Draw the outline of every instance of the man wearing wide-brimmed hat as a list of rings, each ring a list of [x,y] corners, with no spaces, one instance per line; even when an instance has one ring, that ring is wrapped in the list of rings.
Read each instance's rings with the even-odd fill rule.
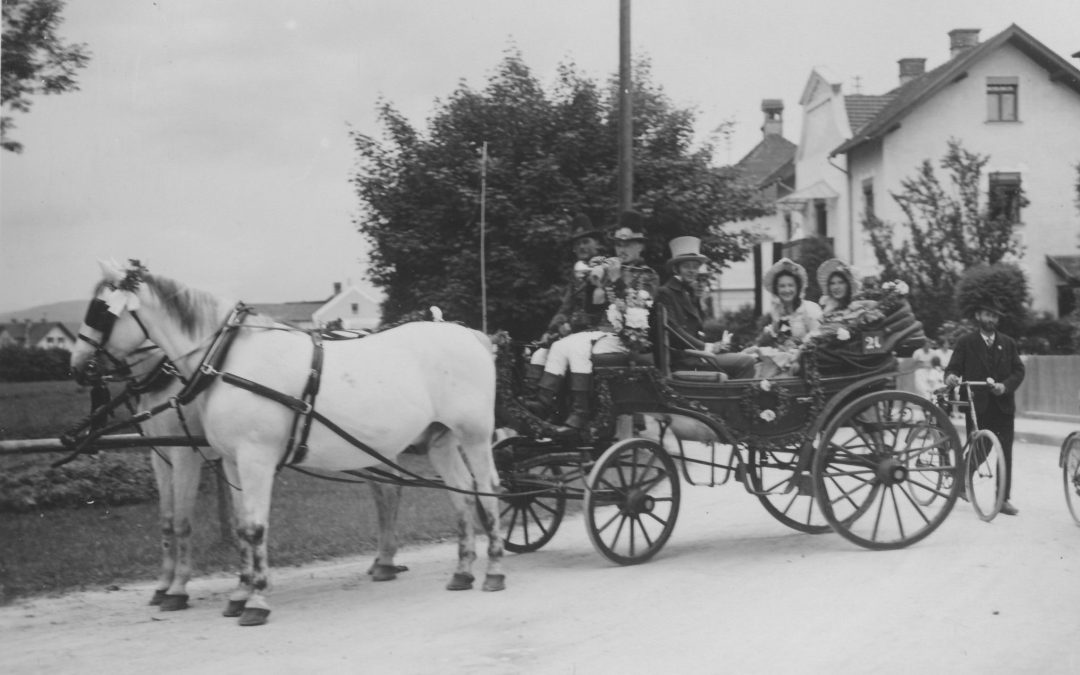
[[[704,319],[696,287],[701,268],[709,259],[700,252],[701,240],[690,235],[673,238],[669,243],[672,257],[666,263],[673,276],[657,291],[655,308],[663,307],[666,315],[665,329],[668,342],[671,368],[682,370],[718,370],[736,378],[753,378],[756,359],[748,354],[721,354],[728,350],[730,336],[719,342],[709,343],[704,340]]]
[[[585,214],[576,214],[571,222],[571,231],[566,241],[572,248],[576,259],[558,310],[549,323],[546,333],[540,341],[543,346],[532,353],[526,376],[526,384],[529,389],[534,389],[542,374],[549,352],[548,348],[552,342],[571,333],[596,329],[602,320],[607,303],[602,283],[590,271],[605,260],[601,253],[602,230],[593,226],[592,222]]]
[[[972,388],[973,404],[980,428],[991,430],[998,438],[1006,461],[1005,501],[1000,512],[1006,515],[1015,515],[1019,512],[1010,502],[1014,422],[1016,407],[1014,393],[1025,377],[1025,370],[1016,341],[997,330],[998,323],[1007,312],[1000,298],[990,297],[989,293],[981,294],[966,294],[960,299],[967,304],[959,309],[974,320],[978,329],[959,338],[946,369],[946,384],[953,386],[961,380],[987,382],[989,387]],[[968,434],[973,430],[970,410],[966,419]]]

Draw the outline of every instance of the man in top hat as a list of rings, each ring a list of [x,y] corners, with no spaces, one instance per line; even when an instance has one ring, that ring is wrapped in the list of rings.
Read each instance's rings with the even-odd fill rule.
[[[704,319],[697,290],[701,269],[708,259],[700,253],[700,239],[688,235],[672,239],[669,243],[672,257],[667,261],[668,270],[674,275],[657,291],[654,308],[663,307],[666,311],[666,328],[672,368],[684,370],[720,370],[735,378],[750,378],[754,376],[756,358],[747,354],[722,354],[729,349],[728,339],[713,343],[704,342]]]
[[[1003,307],[993,298],[972,299],[970,306],[961,308],[974,319],[977,329],[958,339],[946,369],[946,384],[952,386],[962,380],[988,382],[991,386],[972,389],[974,407],[980,427],[992,431],[999,439],[1006,462],[1005,500],[1000,513],[1014,516],[1019,512],[1010,502],[1015,409],[1014,393],[1025,377],[1025,368],[1020,358],[1017,342],[996,329],[1004,312]],[[972,424],[970,411],[967,415],[967,430],[970,435]]]

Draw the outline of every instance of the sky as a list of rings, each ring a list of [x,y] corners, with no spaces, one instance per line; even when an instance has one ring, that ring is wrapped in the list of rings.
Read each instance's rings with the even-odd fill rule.
[[[315,300],[330,296],[334,282],[365,286],[365,243],[353,224],[363,209],[349,183],[356,161],[349,130],[380,137],[375,106],[388,100],[419,128],[461,82],[480,90],[508,49],[515,48],[545,87],[554,83],[559,64],[572,61],[585,75],[604,80],[618,71],[619,0],[108,0],[68,0],[59,34],[67,42],[87,43],[92,61],[78,74],[79,92],[37,97],[29,114],[16,114],[12,137],[25,145],[23,154],[0,151],[0,312],[87,297],[98,276],[97,259],[140,259],[150,270],[232,299],[255,303]],[[1066,58],[1080,49],[1080,2],[1073,0],[908,0],[884,3],[861,0],[633,0],[631,37],[634,56],[650,58],[654,78],[676,106],[696,109],[699,141],[724,121],[735,120],[735,134],[716,148],[717,164],[735,163],[761,139],[761,99],[783,98],[785,137],[799,142],[800,96],[812,69],[824,66],[841,81],[845,93],[881,94],[897,85],[899,58],[926,57],[928,70],[948,59],[948,30],[977,27],[985,40],[1014,22]]]

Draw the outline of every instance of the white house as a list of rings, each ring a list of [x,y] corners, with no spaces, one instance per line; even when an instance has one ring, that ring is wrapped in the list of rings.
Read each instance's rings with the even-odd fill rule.
[[[1080,70],[1015,24],[981,43],[978,28],[949,31],[950,59],[926,72],[924,58],[900,59],[900,86],[866,105],[867,120],[854,118],[849,95],[840,104],[840,86],[814,71],[804,94],[804,129],[796,166],[799,190],[780,201],[794,205],[794,198],[804,196],[810,206],[801,211],[812,227],[835,238],[835,251],[860,267],[872,267],[872,254],[861,222],[868,211],[887,221],[902,223],[906,218],[889,193],[901,191],[901,180],[913,176],[926,158],[936,165],[951,138],[958,139],[966,150],[990,157],[981,177],[983,200],[989,191],[1007,195],[1021,186],[1031,204],[1017,213],[1017,232],[1026,249],[1021,262],[1031,285],[1034,310],[1058,314],[1070,308],[1071,294],[1064,291],[1080,267],[1080,217],[1074,203],[1080,148]]]
[[[0,324],[0,347],[7,346],[14,346],[35,349],[49,349],[56,348],[71,351],[74,346],[78,327],[71,328],[60,322],[47,321],[43,320],[34,322],[27,320],[6,324]]]
[[[371,330],[377,327],[382,319],[378,301],[361,289],[352,285],[343,288],[341,283],[334,282],[333,295],[327,300],[253,304],[256,311],[280,321],[302,328],[323,328],[333,324],[348,329],[360,329]]]

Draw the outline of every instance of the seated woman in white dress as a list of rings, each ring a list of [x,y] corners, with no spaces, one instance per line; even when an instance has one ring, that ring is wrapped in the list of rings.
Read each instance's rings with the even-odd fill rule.
[[[756,354],[759,359],[755,376],[761,378],[796,375],[798,371],[798,360],[803,342],[817,330],[821,322],[822,310],[819,304],[803,299],[808,277],[804,267],[787,258],[783,258],[772,266],[764,275],[764,283],[774,296],[773,307],[757,345],[749,348],[744,352]]]

